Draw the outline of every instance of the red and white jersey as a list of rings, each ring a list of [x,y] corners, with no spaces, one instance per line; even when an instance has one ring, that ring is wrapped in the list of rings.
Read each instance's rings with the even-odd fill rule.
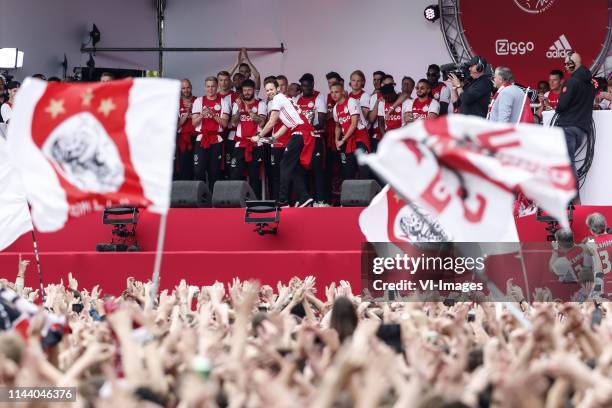
[[[359,123],[359,129],[368,128],[369,122],[365,117],[361,108],[364,107],[370,110],[370,96],[362,90],[359,93],[355,94],[351,92],[348,93],[348,98],[357,102],[359,109],[360,116]]]
[[[379,101],[379,106],[376,111],[378,115],[380,106],[383,102],[382,96],[381,95],[379,91],[375,91],[370,97],[369,106],[370,111],[374,110],[376,105],[376,102]],[[380,136],[380,131],[378,128],[378,121],[374,121],[373,125],[372,123],[372,128],[374,129],[375,135]],[[376,137],[374,138],[380,138],[378,137],[374,136]]]
[[[583,266],[592,265],[591,261],[586,257],[583,249],[579,246],[575,246],[564,253],[563,250],[559,250],[559,256],[552,266],[552,270],[558,277],[561,282],[576,282]]]
[[[592,237],[597,245],[597,252],[601,260],[603,273],[605,274],[609,273],[612,269],[612,264],[610,255],[612,255],[612,234],[604,234]]]
[[[279,112],[279,118],[284,125],[291,131],[297,128],[305,127],[306,129],[311,131],[313,130],[309,123],[308,119],[297,105],[285,95],[278,93],[280,94],[275,95],[270,104],[270,112],[277,111]]]
[[[327,105],[322,94],[317,91],[315,91],[311,97],[306,97],[302,95],[299,95],[293,98],[293,100],[300,108],[304,114],[309,120],[312,125],[318,125],[318,113],[327,113]]]
[[[560,96],[560,92],[549,91],[544,94],[544,95],[549,101],[550,106],[555,110]]]
[[[218,94],[223,97],[228,98],[229,106],[230,106],[230,110],[232,109],[233,105],[240,96],[240,93],[235,91],[230,91],[229,93],[223,94],[219,92]],[[234,140],[234,138],[236,134],[236,128],[231,126],[231,111],[230,113],[230,123],[229,121],[228,124],[228,128],[224,131],[226,136],[230,140]]]
[[[432,98],[439,102],[441,102],[450,103],[451,97],[451,93],[450,89],[446,84],[442,82],[438,82],[438,83],[435,88],[434,86],[431,90]]]
[[[356,115],[360,115],[360,117],[363,117],[359,104],[357,100],[353,98],[346,98],[342,104],[338,103],[334,106],[333,111],[333,115],[334,121],[340,125],[344,134],[347,132],[351,124],[351,120],[352,116]],[[365,126],[360,119],[358,123],[357,129],[365,129]]]
[[[234,102],[232,110],[232,116],[236,115],[240,115],[240,119],[237,127],[236,136],[238,140],[235,147],[240,147],[241,140],[245,137],[252,137],[256,135],[258,131],[258,124],[251,118],[250,114],[251,112],[265,117],[267,113],[267,107],[265,102],[254,98],[250,103],[246,102]]]
[[[189,116],[183,125],[179,129],[179,133],[184,134],[191,134],[195,133],[195,130],[191,120],[191,117]],[[186,107],[182,96],[179,101],[179,116],[180,116],[186,113],[188,114],[191,113],[191,109]],[[191,106],[198,97],[193,96],[190,98]]]
[[[387,131],[399,128],[402,126],[403,119],[402,110],[401,106],[395,106],[387,119],[384,119],[386,131]],[[392,109],[394,103],[392,101],[391,103],[380,100],[378,107],[378,117],[382,117],[385,118],[386,114]]]
[[[428,98],[424,101],[422,101],[418,98],[414,99],[415,100],[410,99],[406,100],[402,105],[402,117],[404,117],[405,113],[412,113],[413,117],[417,119],[423,119],[427,118],[428,114],[431,113],[439,114],[440,108],[439,102],[432,98]]]
[[[207,107],[213,112],[214,116],[218,117],[224,114],[230,115],[229,96],[223,97],[217,95],[213,100],[209,99],[205,96],[199,97],[193,102],[192,109],[192,113],[201,113],[203,106]],[[218,124],[213,118],[203,118],[200,124],[194,129],[198,132],[211,132],[215,131],[219,133],[223,132],[224,128]],[[219,135],[219,141],[223,140]]]
[[[0,107],[0,115],[1,115],[4,122],[7,123],[10,119],[12,115],[12,104],[8,102],[4,102]]]

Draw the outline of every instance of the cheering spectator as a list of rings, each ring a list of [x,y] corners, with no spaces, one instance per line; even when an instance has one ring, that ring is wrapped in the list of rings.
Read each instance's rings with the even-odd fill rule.
[[[525,94],[519,87],[514,84],[514,78],[510,68],[504,67],[497,67],[494,76],[494,83],[497,90],[491,103],[491,109],[489,119],[494,122],[511,123],[517,123],[522,111]]]
[[[465,65],[469,67],[470,80],[464,82],[453,73],[449,74],[449,77],[453,86],[453,92],[456,96],[459,107],[459,112],[463,114],[479,116],[483,118],[487,116],[489,101],[493,88],[490,76],[486,73],[487,67],[487,62],[483,57],[475,56]]]

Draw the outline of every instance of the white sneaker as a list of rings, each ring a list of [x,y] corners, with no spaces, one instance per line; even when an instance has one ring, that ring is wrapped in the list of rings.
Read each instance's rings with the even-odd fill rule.
[[[318,201],[313,204],[313,207],[331,207],[331,206],[323,201]]]
[[[298,205],[299,208],[310,207],[314,206],[313,205],[314,200],[311,197],[304,202]]]

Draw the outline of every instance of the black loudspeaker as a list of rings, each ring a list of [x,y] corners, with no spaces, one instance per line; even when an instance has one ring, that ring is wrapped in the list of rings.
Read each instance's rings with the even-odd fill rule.
[[[248,183],[245,181],[235,180],[237,181],[217,181],[215,184],[212,199],[212,206],[216,208],[246,208],[246,201],[251,200],[256,200],[256,196]]]
[[[171,200],[171,208],[200,208],[211,207],[211,197],[210,192],[206,183],[202,181],[175,181],[172,183]]]
[[[373,198],[380,192],[381,188],[379,184],[374,180],[367,179],[363,180],[346,180],[342,183],[340,203],[344,207],[357,207],[368,206]]]

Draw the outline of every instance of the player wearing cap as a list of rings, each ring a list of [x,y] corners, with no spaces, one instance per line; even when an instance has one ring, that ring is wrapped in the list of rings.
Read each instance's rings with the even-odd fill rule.
[[[213,191],[214,185],[221,175],[222,146],[223,139],[222,136],[224,130],[228,125],[230,107],[227,99],[218,94],[218,82],[216,77],[212,76],[205,79],[205,95],[196,99],[192,106],[192,122],[198,135],[196,139],[196,143],[194,155],[194,175],[197,180],[207,180],[210,191]]]
[[[291,182],[298,197],[298,207],[312,206],[313,200],[308,193],[305,182],[305,171],[310,168],[315,145],[314,128],[299,107],[291,100],[280,92],[279,84],[276,79],[270,78],[264,82],[266,93],[270,101],[270,118],[260,133],[251,139],[256,143],[265,137],[267,143],[274,143],[287,132],[291,135],[280,164],[280,178],[278,199],[280,206],[287,206],[289,201],[289,186]],[[266,135],[272,131],[278,121],[282,122],[281,128],[277,131],[272,132],[271,136],[266,138]]]
[[[302,93],[294,98],[294,101],[308,119],[315,129],[315,149],[312,161],[311,169],[314,180],[315,190],[314,192],[315,206],[326,206],[330,199],[324,172],[325,156],[325,149],[323,135],[325,127],[327,112],[327,106],[323,95],[314,90],[314,78],[312,74],[307,73],[301,76],[299,81]]]
[[[410,123],[418,119],[431,119],[437,117],[439,113],[440,107],[439,103],[430,96],[430,84],[426,79],[422,79],[417,82],[416,89],[416,97],[414,100],[408,99],[402,104],[402,116],[404,120],[404,123]]]
[[[249,79],[242,83],[242,96],[233,103],[232,114],[231,124],[237,128],[235,145],[230,165],[230,178],[233,180],[243,180],[245,167],[248,171],[249,184],[258,198],[261,198],[262,189],[261,191],[260,169],[263,158],[263,154],[261,143],[257,144],[251,140],[258,132],[258,126],[265,122],[267,109],[266,103],[255,98],[255,82]]]

